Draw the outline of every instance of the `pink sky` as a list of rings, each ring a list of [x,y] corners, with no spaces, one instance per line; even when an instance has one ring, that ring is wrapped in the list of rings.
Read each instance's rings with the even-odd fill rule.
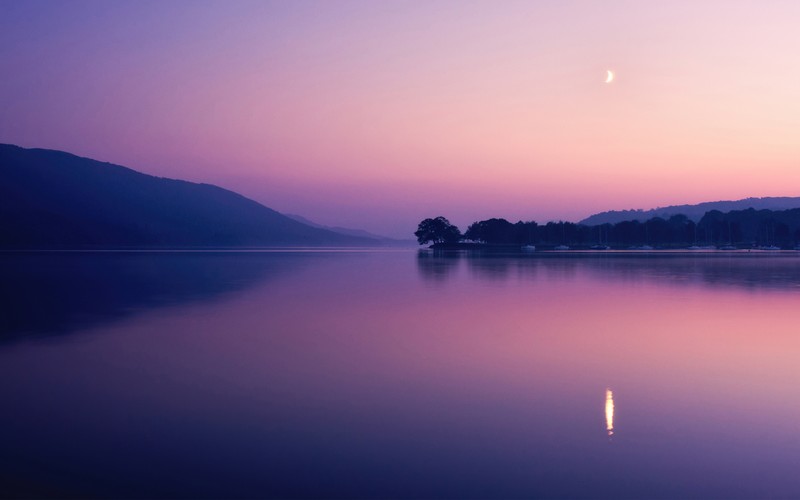
[[[462,227],[477,219],[576,220],[598,211],[760,196],[800,196],[800,3],[791,1],[583,2],[343,2],[21,2],[0,0],[0,142],[62,150],[124,165],[150,174],[213,183],[240,192],[279,211],[300,214],[321,223],[357,227],[395,236],[410,236],[421,218],[443,214]],[[615,82],[605,85],[606,68],[616,72]]]

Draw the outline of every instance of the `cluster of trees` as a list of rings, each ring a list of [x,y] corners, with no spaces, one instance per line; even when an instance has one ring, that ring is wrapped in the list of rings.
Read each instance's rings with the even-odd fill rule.
[[[512,223],[501,217],[475,222],[463,233],[443,216],[423,220],[415,234],[419,243],[452,244],[465,241],[496,245],[564,245],[577,247],[601,244],[623,248],[646,245],[663,248],[680,248],[694,245],[737,246],[741,247],[764,246],[777,246],[783,248],[792,248],[800,243],[800,209],[778,211],[766,210],[750,209],[724,213],[716,210],[709,211],[696,223],[684,215],[674,215],[668,218],[654,217],[643,222],[635,220],[621,222],[614,224],[586,225],[558,221],[540,225],[532,221]]]
[[[422,220],[418,226],[418,230],[414,233],[418,240],[419,244],[433,243],[434,244],[451,244],[458,243],[463,237],[458,227],[452,224],[443,215],[435,218],[429,218]]]
[[[705,230],[707,240],[736,245],[777,246],[783,248],[791,248],[800,244],[800,209],[778,210],[756,210],[752,208],[745,210],[732,211],[725,213],[716,210],[708,211],[697,225]]]

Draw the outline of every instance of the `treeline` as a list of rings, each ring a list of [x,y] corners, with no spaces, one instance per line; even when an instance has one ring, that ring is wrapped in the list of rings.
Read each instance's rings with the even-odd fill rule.
[[[777,211],[751,209],[726,212],[708,211],[697,224],[684,215],[674,215],[668,218],[654,217],[643,222],[632,220],[614,224],[586,225],[560,221],[540,225],[533,221],[520,221],[513,223],[501,218],[496,218],[475,222],[463,233],[444,217],[423,220],[415,233],[420,244],[432,243],[441,245],[471,242],[493,245],[540,245],[544,247],[561,245],[578,248],[596,245],[607,245],[616,248],[651,246],[655,248],[683,248],[691,246],[733,246],[738,248],[767,247],[793,248],[800,244],[800,209]]]

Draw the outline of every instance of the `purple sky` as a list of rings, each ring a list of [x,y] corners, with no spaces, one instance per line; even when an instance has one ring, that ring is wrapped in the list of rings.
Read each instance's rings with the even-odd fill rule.
[[[62,150],[127,166],[150,174],[213,183],[240,192],[280,211],[300,214],[323,224],[359,227],[383,234],[409,237],[422,217],[444,214],[460,226],[494,216],[527,220],[576,219],[606,209],[639,208],[722,199],[800,194],[800,2],[684,1],[390,2],[0,1],[0,142]],[[604,83],[607,69],[617,74],[612,84]]]

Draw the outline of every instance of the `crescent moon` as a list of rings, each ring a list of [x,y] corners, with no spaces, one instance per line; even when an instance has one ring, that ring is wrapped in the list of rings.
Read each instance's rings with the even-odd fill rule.
[[[610,83],[612,82],[614,78],[614,74],[611,70],[607,70],[607,79],[606,77],[605,83]]]

